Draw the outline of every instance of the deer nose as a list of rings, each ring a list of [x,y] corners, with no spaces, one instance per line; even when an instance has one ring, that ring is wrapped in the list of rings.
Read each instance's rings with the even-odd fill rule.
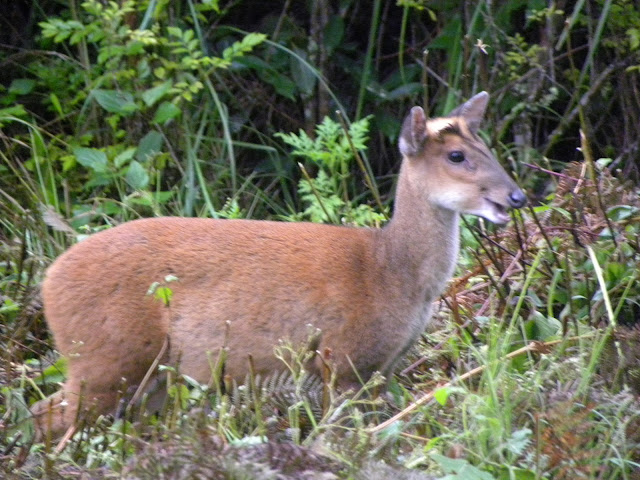
[[[527,203],[527,199],[524,193],[520,189],[516,189],[509,194],[509,203],[512,208],[521,208]]]

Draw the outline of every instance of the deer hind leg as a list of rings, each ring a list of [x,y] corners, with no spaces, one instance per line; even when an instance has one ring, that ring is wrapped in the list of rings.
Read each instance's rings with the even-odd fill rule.
[[[48,397],[37,402],[30,408],[35,422],[36,432],[36,441],[42,441],[48,437],[55,439],[63,434],[74,422],[77,412],[78,405],[74,395],[68,395],[64,388]]]
[[[163,393],[163,388],[153,388],[157,382],[155,370],[160,362],[166,363],[168,341],[165,337],[158,335],[150,341],[144,339],[127,351],[112,349],[91,355],[68,356],[68,380],[60,391],[34,404],[31,410],[36,422],[38,438],[42,438],[48,434],[54,439],[65,433],[69,427],[82,421],[92,421],[97,415],[122,412],[123,400],[136,400],[132,396],[142,382],[141,389],[146,393],[150,393],[152,399]],[[157,399],[152,405],[158,404]]]
[[[117,386],[109,391],[92,389],[90,385],[82,384],[71,379],[64,384],[62,389],[48,397],[35,403],[30,409],[35,421],[36,431],[36,440],[41,441],[48,437],[55,439],[63,435],[71,426],[80,424],[84,420],[93,420],[97,415],[113,411],[121,394],[120,390]]]

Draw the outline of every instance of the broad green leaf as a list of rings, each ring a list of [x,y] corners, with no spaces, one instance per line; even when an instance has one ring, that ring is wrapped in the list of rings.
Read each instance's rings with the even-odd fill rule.
[[[139,109],[135,103],[133,96],[127,92],[122,92],[114,90],[109,90],[97,89],[92,91],[92,94],[100,106],[110,113],[115,113],[123,115],[128,115]]]
[[[130,147],[116,156],[114,159],[114,164],[117,168],[121,167],[131,160],[132,160],[137,149],[134,147]]]
[[[63,172],[66,172],[70,170],[76,166],[77,162],[76,156],[74,155],[63,155],[59,158],[62,163],[63,167]]]
[[[223,60],[231,61],[235,58],[243,55],[251,51],[256,46],[263,42],[267,37],[265,34],[253,32],[246,35],[242,40],[234,42],[232,45],[224,49],[222,56]]]
[[[448,475],[444,478],[448,480],[496,480],[491,474],[487,473],[468,463],[468,461],[464,459],[453,459],[436,453],[432,453],[431,456],[439,465],[445,473],[449,473],[454,475]]]
[[[625,283],[625,278],[627,271],[630,275],[632,272],[628,272],[626,266],[624,264],[617,262],[612,262],[605,265],[605,279],[612,287],[618,284]]]
[[[341,44],[344,34],[344,22],[343,18],[339,15],[333,15],[330,19],[326,26],[324,30],[324,41],[325,45],[329,50],[333,50]]]
[[[257,72],[264,70],[274,69],[269,63],[258,57],[253,55],[247,55],[237,60],[237,64],[238,63],[247,67],[253,69]]]
[[[560,332],[562,327],[562,323],[558,320],[552,317],[548,317],[537,311],[532,314],[535,323],[537,334],[534,339],[541,341],[545,341],[556,335]]]
[[[181,109],[174,104],[170,102],[164,102],[159,105],[153,118],[153,122],[160,124],[164,124],[170,120],[177,117],[181,114]]]
[[[252,55],[248,55],[237,59],[236,62],[254,70],[260,79],[270,84],[276,89],[277,93],[289,99],[295,100],[295,95],[297,91],[296,85],[292,80],[276,71],[270,64],[259,58]]]
[[[6,123],[10,123],[14,121],[19,117],[27,117],[27,112],[22,104],[18,104],[12,107],[4,108],[0,109],[0,126],[2,126]]]
[[[119,176],[114,172],[96,172],[85,184],[85,189],[89,190],[93,188],[98,187],[108,186],[112,184]]]
[[[533,471],[519,468],[511,467],[507,468],[503,467],[499,467],[497,480],[535,480],[539,478]]]
[[[443,443],[443,439],[440,437],[435,436],[429,439],[426,443],[422,448],[423,452],[428,452],[437,446]]]
[[[173,292],[171,288],[164,286],[158,286],[154,293],[154,298],[161,301],[166,305],[169,306],[173,295]]]
[[[400,131],[401,124],[399,120],[394,116],[388,115],[378,115],[375,122],[379,130],[390,140],[395,143],[395,142]]]
[[[14,79],[11,83],[9,88],[9,92],[18,95],[25,95],[31,93],[35,87],[36,83],[34,79],[19,78],[21,79]]]
[[[161,151],[163,143],[163,137],[159,132],[152,130],[141,139],[138,146],[135,157],[139,162],[145,162],[152,157]]]
[[[182,37],[182,30],[178,27],[173,27],[171,26],[167,28],[167,31],[169,35],[180,38]]]
[[[180,408],[184,410],[188,405],[189,396],[190,392],[186,385],[182,384],[172,384],[167,390],[168,395],[173,399],[180,399]]]
[[[108,162],[105,152],[94,148],[77,147],[73,149],[73,151],[78,163],[98,173],[102,173],[107,172]]]
[[[442,406],[446,405],[446,403],[450,393],[449,389],[445,387],[446,388],[440,388],[435,391],[434,396],[435,400]]]
[[[296,84],[291,80],[285,76],[277,72],[270,70],[271,71],[257,72],[261,79],[271,84],[275,88],[277,93],[291,100],[295,100]]]
[[[58,97],[55,93],[52,92],[49,97],[52,104],[56,112],[59,116],[64,116],[64,113],[62,109],[61,104]]]
[[[220,13],[219,4],[219,0],[202,0],[201,10],[205,11],[209,10],[213,10],[217,13]]]
[[[142,191],[137,191],[125,197],[124,203],[127,205],[140,205],[153,208],[156,205],[161,205],[169,201],[173,197],[174,193],[173,191],[158,191],[150,192],[147,190]]]
[[[412,83],[407,83],[396,88],[387,94],[385,100],[397,100],[409,97],[417,93],[422,91],[422,84],[418,82],[410,82]]]
[[[537,329],[536,322],[533,318],[523,323],[523,333],[525,336],[525,341],[533,340],[538,338],[537,335]]]
[[[152,106],[169,91],[172,87],[172,82],[166,81],[159,85],[150,89],[149,89],[142,93],[142,98],[147,106]]]
[[[164,204],[166,203],[173,197],[174,193],[173,191],[155,191],[153,194],[154,200],[155,198],[156,203],[160,204]]]
[[[616,221],[621,221],[626,220],[637,214],[640,210],[639,208],[634,206],[628,205],[617,205],[612,207],[607,210],[607,216],[612,219]]]
[[[2,304],[0,304],[0,314],[6,315],[12,313],[14,313],[20,311],[20,305],[13,301],[9,298],[5,298]]]
[[[640,46],[640,29],[636,28],[631,28],[626,31],[629,40],[630,46],[630,50],[633,51],[637,50]]]
[[[392,439],[402,434],[403,428],[407,425],[402,421],[398,421],[393,423],[379,433],[381,439]]]
[[[67,373],[67,364],[68,362],[66,357],[61,356],[55,363],[49,366],[42,371],[42,374],[34,378],[34,382],[38,385],[58,383],[64,381]]]
[[[147,187],[149,183],[149,176],[147,172],[143,166],[137,161],[133,160],[129,166],[126,173],[125,177],[125,181],[134,189],[139,190],[143,189]]]
[[[315,73],[301,60],[306,60],[306,53],[302,50],[296,47],[295,52],[298,56],[290,56],[290,67],[293,80],[300,91],[308,95],[312,94],[317,80]]]

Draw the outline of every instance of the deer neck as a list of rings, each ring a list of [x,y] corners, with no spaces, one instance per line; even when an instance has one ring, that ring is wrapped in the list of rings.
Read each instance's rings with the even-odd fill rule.
[[[451,278],[459,250],[459,216],[458,212],[443,208],[431,202],[425,200],[424,187],[421,189],[419,184],[412,183],[406,162],[403,162],[397,185],[393,218],[385,228],[380,231],[381,259],[386,265],[383,271],[389,272],[393,284],[400,286],[406,294],[418,296],[430,302],[442,292],[447,281]]]

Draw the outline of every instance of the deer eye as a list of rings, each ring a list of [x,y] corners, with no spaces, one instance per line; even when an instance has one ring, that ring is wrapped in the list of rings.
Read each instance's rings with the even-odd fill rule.
[[[448,154],[448,158],[450,162],[456,163],[460,163],[464,161],[465,160],[465,156],[463,152],[461,151],[453,151]]]

